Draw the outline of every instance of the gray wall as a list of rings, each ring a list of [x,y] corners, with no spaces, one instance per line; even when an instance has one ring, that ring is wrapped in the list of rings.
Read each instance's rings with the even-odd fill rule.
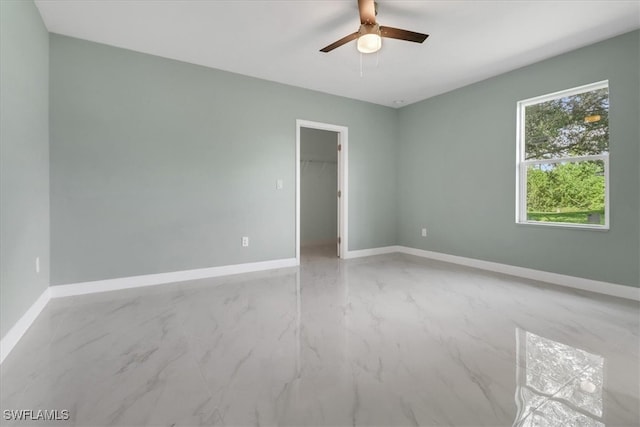
[[[400,140],[398,162],[398,236],[401,245],[633,286],[639,286],[638,264],[640,235],[638,167],[640,134],[639,127],[639,32],[637,31],[556,57],[401,109],[399,113]],[[607,232],[522,225],[515,225],[516,104],[520,100],[605,79],[610,81],[610,174],[611,229]],[[427,239],[419,237],[422,225],[430,230]]]
[[[62,36],[51,34],[51,228],[52,264],[51,279],[52,285],[295,257],[295,146],[296,118],[349,126],[350,250],[390,245],[396,243],[395,198],[396,179],[394,142],[397,131],[396,111],[392,109]],[[241,248],[241,236],[250,236],[250,248]],[[276,190],[276,179],[284,179],[284,190]]]
[[[49,38],[38,11],[32,1],[11,1],[1,0],[0,6],[0,120],[0,333],[3,338],[7,332],[45,290],[49,282],[49,66]],[[40,275],[35,272],[35,259],[39,256],[41,266]]]
[[[46,287],[48,279],[48,170],[51,166],[51,284],[61,284],[291,257],[295,255],[294,216],[294,171],[295,119],[299,118],[348,126],[350,139],[350,251],[397,244],[629,285],[637,285],[640,232],[638,224],[639,130],[638,31],[396,110],[56,35],[51,35],[51,162],[47,163],[47,34],[32,2],[2,2],[2,331],[2,335]],[[515,225],[514,220],[515,105],[518,100],[607,78],[611,85],[611,231],[602,232]],[[35,256],[41,256],[42,273],[36,277],[33,266]],[[240,236],[251,237],[251,247],[241,249]],[[421,226],[429,227],[428,239],[418,237]],[[275,181],[283,178],[285,189],[276,191]]]
[[[301,168],[300,173],[301,195],[300,217],[301,237],[301,245],[321,244],[336,240],[337,230],[337,148],[338,133],[330,131],[307,128],[301,128],[300,137],[300,150]]]

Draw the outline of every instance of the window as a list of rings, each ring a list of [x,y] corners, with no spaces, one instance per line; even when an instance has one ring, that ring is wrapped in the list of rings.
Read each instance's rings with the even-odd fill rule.
[[[609,228],[608,178],[609,174],[609,99],[608,80],[518,102],[518,140],[516,216],[516,223],[553,225],[558,226],[603,229]]]

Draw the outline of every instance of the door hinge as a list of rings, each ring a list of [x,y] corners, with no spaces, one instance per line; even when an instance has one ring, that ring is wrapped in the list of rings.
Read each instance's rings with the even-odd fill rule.
[[[342,191],[338,190],[337,195],[340,199],[341,196],[341,192]]]
[[[339,151],[341,151],[342,146],[340,145],[342,144],[338,144],[337,149]]]
[[[341,244],[341,239],[342,238],[338,237],[338,244]]]

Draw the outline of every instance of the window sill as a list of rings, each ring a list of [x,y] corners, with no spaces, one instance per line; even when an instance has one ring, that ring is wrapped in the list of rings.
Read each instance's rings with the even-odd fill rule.
[[[597,231],[603,232],[609,231],[610,228],[609,225],[600,225],[592,224],[594,225],[582,224],[559,223],[536,221],[516,221],[517,225],[531,226],[538,227],[538,226],[545,227],[580,230]]]

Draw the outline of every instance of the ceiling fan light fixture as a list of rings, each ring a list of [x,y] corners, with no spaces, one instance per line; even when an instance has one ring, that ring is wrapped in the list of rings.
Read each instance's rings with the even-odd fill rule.
[[[380,29],[378,24],[362,24],[359,32],[360,34],[357,41],[357,48],[359,52],[364,53],[374,53],[381,49],[382,43],[382,39],[380,33]]]
[[[382,41],[380,36],[376,34],[366,34],[358,38],[357,44],[357,48],[359,52],[364,53],[374,53],[381,49]]]

